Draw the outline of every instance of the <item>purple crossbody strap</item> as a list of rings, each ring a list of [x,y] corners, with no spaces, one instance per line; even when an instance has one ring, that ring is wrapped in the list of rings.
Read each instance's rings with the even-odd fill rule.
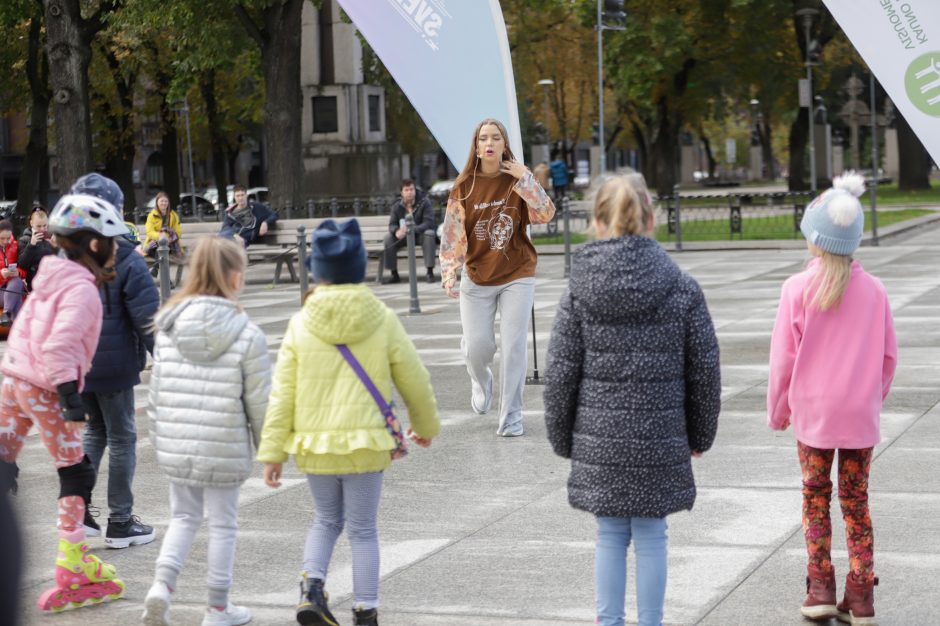
[[[336,344],[337,348],[373,397],[384,417],[387,416],[392,412],[389,404],[375,386],[373,382],[361,365],[345,344]]]

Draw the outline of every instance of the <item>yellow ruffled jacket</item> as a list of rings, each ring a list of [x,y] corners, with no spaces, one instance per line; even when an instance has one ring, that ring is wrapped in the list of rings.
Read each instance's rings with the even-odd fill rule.
[[[396,405],[395,412],[406,428],[406,421],[420,437],[434,438],[440,430],[440,422],[429,374],[395,313],[376,298],[364,284],[318,286],[301,309],[290,321],[279,352],[257,458],[262,463],[284,463],[291,454],[301,472],[315,474],[338,474],[375,472],[387,469],[394,443],[374,399],[337,349],[335,344],[346,343],[386,400],[392,400],[392,380],[404,400],[408,412]]]

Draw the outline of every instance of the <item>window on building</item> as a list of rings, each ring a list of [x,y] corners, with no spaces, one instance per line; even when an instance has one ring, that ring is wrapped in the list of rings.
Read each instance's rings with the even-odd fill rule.
[[[312,98],[313,124],[314,133],[334,133],[338,131],[338,123],[337,100],[336,96],[316,96]]]
[[[380,110],[381,99],[379,95],[369,95],[368,98],[369,122],[369,132],[377,132],[381,131],[381,108]]]

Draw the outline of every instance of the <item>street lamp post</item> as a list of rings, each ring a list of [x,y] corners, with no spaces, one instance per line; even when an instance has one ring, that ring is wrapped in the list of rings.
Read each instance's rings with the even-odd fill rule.
[[[802,22],[805,39],[805,61],[809,94],[809,100],[807,106],[807,113],[809,124],[810,175],[810,183],[811,193],[815,196],[817,190],[816,169],[815,138],[814,126],[812,69],[811,52],[812,44],[810,31],[813,19],[820,12],[816,9],[810,8],[804,8],[797,11],[796,15],[802,18]]]
[[[623,0],[603,0],[603,8],[601,0],[597,0],[597,7],[598,59],[598,96],[599,108],[598,113],[599,121],[598,126],[599,152],[599,168],[602,175],[606,170],[606,157],[604,121],[603,74],[603,30],[625,30],[625,24],[609,25],[604,23],[604,16],[608,15],[615,20],[625,22],[626,15],[623,11]]]
[[[549,89],[555,82],[551,79],[542,79],[537,83],[542,86],[544,99],[543,104],[543,120],[545,131],[545,140],[547,144],[551,144],[549,126],[549,113],[550,109],[549,104]]]

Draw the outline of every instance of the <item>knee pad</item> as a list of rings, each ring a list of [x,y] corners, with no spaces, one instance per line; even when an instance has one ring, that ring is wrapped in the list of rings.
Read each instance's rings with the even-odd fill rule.
[[[90,503],[92,491],[95,485],[97,473],[88,456],[84,455],[81,462],[71,466],[58,469],[60,484],[59,498],[70,496],[78,496],[82,497],[86,505]]]
[[[15,462],[10,462],[0,461],[0,496],[8,493],[13,494],[17,494],[17,484],[16,480],[19,472],[19,468]]]

